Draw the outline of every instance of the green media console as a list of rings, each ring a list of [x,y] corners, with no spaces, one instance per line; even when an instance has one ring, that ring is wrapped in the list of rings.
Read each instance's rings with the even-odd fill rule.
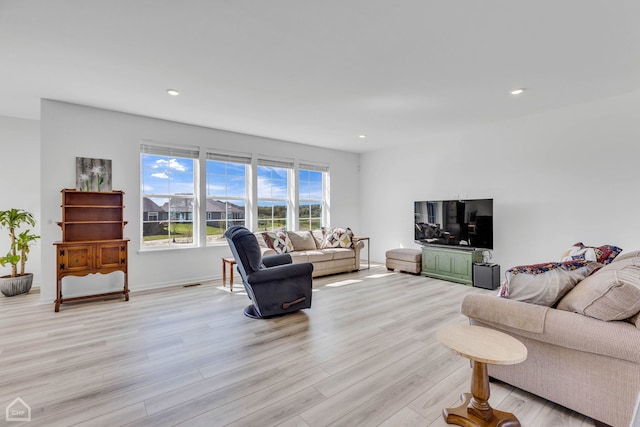
[[[422,268],[421,275],[449,281],[461,283],[467,285],[473,285],[473,263],[482,263],[483,259],[482,255],[482,251],[470,249],[460,249],[428,246],[422,248]]]

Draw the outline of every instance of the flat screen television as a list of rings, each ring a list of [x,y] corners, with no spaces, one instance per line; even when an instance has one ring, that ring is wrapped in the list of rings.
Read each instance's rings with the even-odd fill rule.
[[[414,226],[415,242],[424,245],[435,245],[450,246],[468,249],[493,249],[493,199],[473,199],[471,200],[454,200],[418,201],[414,202],[415,222]]]

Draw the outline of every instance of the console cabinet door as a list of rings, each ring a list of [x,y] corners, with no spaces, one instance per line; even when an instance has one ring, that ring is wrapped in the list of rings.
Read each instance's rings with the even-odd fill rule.
[[[461,250],[433,247],[423,247],[423,268],[422,275],[452,281],[469,285],[473,284],[473,264],[481,261],[482,255],[480,251],[474,250]]]
[[[114,243],[101,243],[96,245],[96,268],[100,269],[103,268],[117,268],[126,263],[126,253],[124,249],[124,244],[116,242]]]
[[[426,272],[437,272],[438,270],[437,264],[438,260],[437,252],[423,249],[422,261],[422,270]]]
[[[69,272],[85,272],[89,273],[94,267],[94,245],[80,245],[63,246],[58,248],[58,267],[60,271]]]
[[[452,275],[461,279],[472,281],[472,252],[452,254],[451,259]]]

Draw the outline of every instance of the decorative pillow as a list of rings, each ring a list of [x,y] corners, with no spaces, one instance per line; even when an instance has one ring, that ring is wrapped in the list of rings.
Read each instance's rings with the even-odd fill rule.
[[[255,232],[254,234],[261,248],[270,248],[265,239],[264,234],[267,232]]]
[[[610,245],[604,245],[599,247],[585,246],[582,242],[578,242],[566,251],[565,251],[561,257],[561,262],[567,261],[578,260],[596,261],[605,265],[610,263],[615,259],[617,255],[621,253],[622,249],[618,247]]]
[[[514,267],[506,271],[505,275],[506,279],[503,283],[499,295],[502,297],[549,307],[553,306],[579,282],[588,276],[599,264],[583,260],[565,262],[553,262],[541,264]]]
[[[606,321],[621,320],[627,319],[640,312],[640,258],[632,258],[609,264],[596,273],[583,280],[560,301],[557,308],[562,310],[574,312]]]
[[[266,246],[267,247],[273,249],[272,239],[271,238],[270,234],[275,236],[274,233],[265,231],[259,233],[262,237],[263,241]]]
[[[338,228],[340,227],[329,228],[323,227],[323,239],[321,249],[332,248],[353,248],[353,231],[349,228]]]
[[[311,232],[314,238],[316,244],[316,248],[314,249],[321,249],[323,238],[323,230],[321,229],[315,229],[317,230],[312,230]]]
[[[278,231],[276,232],[263,232],[262,234],[264,239],[268,246],[274,250],[278,254],[293,252],[294,248],[292,243],[286,232]]]
[[[291,241],[294,249],[296,251],[316,250],[316,245],[314,237],[311,231],[298,231],[300,232],[287,231],[287,235]]]

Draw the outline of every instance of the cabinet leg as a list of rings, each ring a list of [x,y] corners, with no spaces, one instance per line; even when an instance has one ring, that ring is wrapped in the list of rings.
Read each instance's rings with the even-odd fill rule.
[[[125,301],[129,301],[129,297],[128,278],[128,272],[125,272],[124,275],[124,289]]]
[[[55,308],[55,312],[59,312],[61,300],[62,300],[61,283],[61,279],[58,279],[56,285],[56,293]]]

